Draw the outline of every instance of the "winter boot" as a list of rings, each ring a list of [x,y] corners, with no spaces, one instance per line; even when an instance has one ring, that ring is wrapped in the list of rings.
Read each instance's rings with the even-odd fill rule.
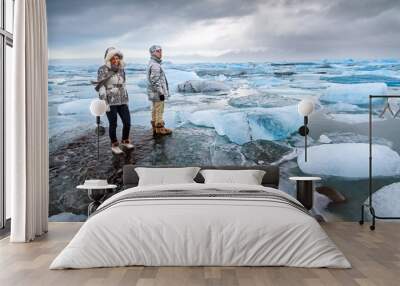
[[[162,121],[162,125],[164,129],[164,131],[168,134],[166,135],[172,134],[172,130],[168,128],[165,127],[165,123],[166,122]]]
[[[125,139],[127,140],[122,140],[121,144],[119,144],[123,147],[124,147],[129,150],[132,149],[134,149],[134,146],[129,139]]]
[[[123,152],[119,146],[119,143],[118,142],[114,142],[111,147],[113,154],[118,155],[123,154]]]
[[[165,128],[163,124],[162,123],[158,123],[156,126],[156,135],[161,135],[159,136],[168,135],[172,133],[172,130]]]

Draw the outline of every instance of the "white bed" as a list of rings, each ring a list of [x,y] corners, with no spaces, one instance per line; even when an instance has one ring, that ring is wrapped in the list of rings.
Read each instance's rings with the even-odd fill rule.
[[[350,263],[323,230],[315,219],[294,205],[299,203],[292,197],[279,190],[261,186],[233,184],[201,184],[193,183],[136,187],[125,190],[105,201],[94,215],[86,222],[68,245],[51,264],[50,269],[106,267],[135,265],[156,266],[277,266],[351,268]],[[170,197],[145,197],[148,192],[153,194],[177,190],[183,194],[194,192],[204,193],[249,191],[249,197],[243,196],[203,196],[177,195]],[[251,193],[261,191],[266,192],[271,199],[252,197]]]

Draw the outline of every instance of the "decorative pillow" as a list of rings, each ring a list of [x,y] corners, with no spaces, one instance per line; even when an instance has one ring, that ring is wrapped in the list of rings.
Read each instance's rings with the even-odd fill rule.
[[[203,176],[205,180],[205,184],[214,183],[229,183],[240,184],[257,185],[261,185],[264,176],[266,172],[262,170],[225,170],[205,169],[200,172],[202,176]]]
[[[199,167],[172,168],[156,168],[138,167],[134,169],[138,175],[139,179],[138,186],[157,185],[172,184],[176,184],[195,183],[193,179],[195,178],[200,169]]]

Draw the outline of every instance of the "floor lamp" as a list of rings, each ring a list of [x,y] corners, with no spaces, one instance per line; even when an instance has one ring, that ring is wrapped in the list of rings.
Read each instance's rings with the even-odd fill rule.
[[[305,162],[307,162],[307,136],[309,132],[309,128],[307,127],[308,123],[308,116],[312,113],[314,109],[314,105],[313,101],[308,99],[303,99],[298,105],[298,111],[300,115],[304,117],[304,125],[300,127],[298,131],[300,135],[305,137],[305,153],[304,151],[305,158]]]
[[[370,227],[371,231],[375,229],[375,219],[381,219],[396,220],[400,219],[400,217],[385,217],[376,215],[375,210],[373,206],[372,193],[372,140],[372,99],[384,99],[388,100],[390,98],[400,98],[400,95],[370,95],[369,98],[369,200],[367,204],[366,203],[362,204],[361,209],[361,218],[359,222],[361,226],[364,222],[364,212],[365,208],[369,208],[372,218],[372,224]],[[390,112],[395,119],[398,113],[394,114]],[[384,112],[389,108],[385,105]],[[380,115],[383,116],[383,113]]]
[[[106,111],[107,107],[105,102],[104,100],[96,99],[92,101],[90,107],[91,114],[96,117],[96,121],[97,127],[96,131],[97,135],[97,160],[99,160],[99,150],[100,122],[100,116],[104,115]]]

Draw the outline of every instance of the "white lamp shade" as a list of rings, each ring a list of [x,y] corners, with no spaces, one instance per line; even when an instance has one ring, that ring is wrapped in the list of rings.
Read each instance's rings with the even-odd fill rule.
[[[308,99],[303,99],[298,105],[298,110],[299,114],[305,117],[312,113],[314,109],[314,105],[313,101]]]
[[[104,100],[96,99],[92,101],[90,106],[90,110],[93,116],[101,116],[105,113],[107,108],[106,104]]]

